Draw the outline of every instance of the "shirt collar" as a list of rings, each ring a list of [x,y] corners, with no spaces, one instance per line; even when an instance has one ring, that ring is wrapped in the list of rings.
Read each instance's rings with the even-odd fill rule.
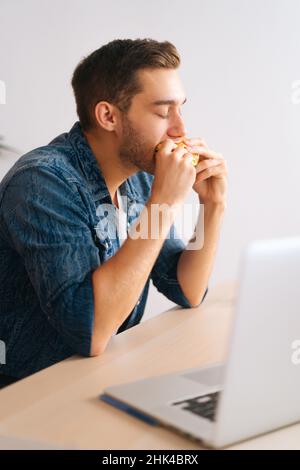
[[[89,182],[92,187],[95,197],[99,200],[109,199],[111,203],[111,198],[106,183],[96,159],[82,131],[81,125],[78,120],[72,127],[69,133],[68,138],[78,157],[80,166],[85,177]],[[122,196],[126,196],[133,201],[139,199],[139,195],[135,189],[130,176],[120,187],[120,193]]]

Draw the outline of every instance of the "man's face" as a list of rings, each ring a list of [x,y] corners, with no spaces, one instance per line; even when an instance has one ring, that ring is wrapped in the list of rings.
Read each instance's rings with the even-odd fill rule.
[[[182,87],[177,71],[172,69],[146,69],[138,72],[138,76],[143,86],[143,91],[133,97],[131,106],[127,114],[122,114],[122,139],[119,149],[119,155],[123,165],[127,167],[136,167],[138,171],[144,171],[154,174],[155,168],[155,160],[154,151],[157,144],[165,139],[169,138],[174,140],[185,136],[186,133],[180,109],[185,99],[185,93]],[[172,100],[172,103],[156,103],[154,102]]]

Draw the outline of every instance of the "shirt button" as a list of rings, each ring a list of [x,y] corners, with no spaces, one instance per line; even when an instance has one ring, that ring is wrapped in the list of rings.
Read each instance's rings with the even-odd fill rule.
[[[137,305],[139,305],[141,301],[139,300],[137,303]]]

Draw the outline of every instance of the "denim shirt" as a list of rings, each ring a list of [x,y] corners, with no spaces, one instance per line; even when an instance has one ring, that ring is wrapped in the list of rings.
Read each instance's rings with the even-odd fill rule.
[[[47,145],[33,150],[21,157],[8,172],[0,184],[0,339],[6,343],[6,364],[0,364],[0,373],[18,378],[22,378],[75,354],[90,356],[94,310],[92,280],[92,272],[116,253],[120,246],[118,236],[113,236],[114,232],[103,208],[107,205],[114,207],[106,184],[96,160],[81,129],[80,123],[76,122],[68,133],[61,134]],[[118,329],[119,333],[139,323],[143,315],[148,294],[150,278],[159,291],[176,304],[186,308],[191,307],[178,282],[176,272],[179,257],[185,247],[183,241],[178,238],[173,224],[135,307]],[[150,195],[153,175],[140,171],[127,179],[119,188],[122,197],[126,197],[128,228],[136,220]]]

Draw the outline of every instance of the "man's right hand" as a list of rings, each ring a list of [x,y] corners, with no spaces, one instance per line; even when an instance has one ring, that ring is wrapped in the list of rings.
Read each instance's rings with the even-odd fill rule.
[[[193,155],[187,152],[185,148],[181,147],[177,147],[173,140],[167,139],[161,143],[159,148],[155,154],[155,173],[152,187],[151,198],[161,204],[167,204],[171,206],[176,205],[181,205],[184,201],[187,195],[192,188],[196,178],[196,171],[194,166],[192,165]]]
[[[196,177],[196,171],[191,162],[193,156],[184,149],[176,146],[171,139],[163,142],[156,155],[156,166],[151,195],[135,224],[150,230],[150,235],[146,237],[131,237],[129,230],[128,237],[116,254],[101,265],[93,272],[94,312],[94,323],[91,348],[91,355],[99,355],[104,351],[114,331],[116,331],[132,311],[143,290],[172,225],[177,209],[184,201],[185,197],[192,188]],[[159,222],[158,236],[152,237],[152,226],[157,227],[157,215],[152,210],[152,204],[168,205],[170,209],[168,213],[169,217],[162,217],[162,223]]]

